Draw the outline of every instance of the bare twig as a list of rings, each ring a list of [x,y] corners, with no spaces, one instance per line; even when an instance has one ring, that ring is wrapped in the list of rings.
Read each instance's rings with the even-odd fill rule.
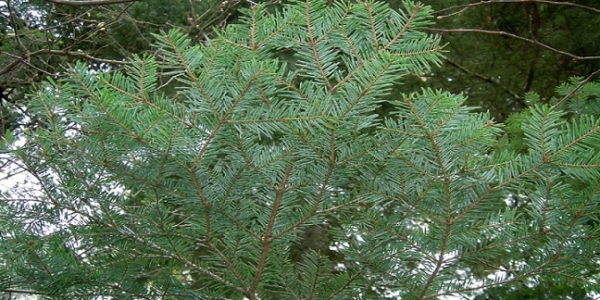
[[[5,289],[0,292],[7,294],[20,294],[39,295],[43,295],[44,293],[36,291],[30,290],[11,289]]]
[[[84,52],[71,51],[67,51],[47,49],[42,49],[31,53],[31,55],[45,54],[58,55],[63,55],[75,57],[82,58],[92,61],[102,63],[113,64],[126,65],[131,63],[126,60],[119,61],[119,60],[104,59],[90,55]]]
[[[600,60],[600,56],[580,56],[564,51],[554,48],[546,44],[540,42],[533,39],[526,38],[518,35],[503,31],[493,30],[476,29],[466,28],[447,29],[439,28],[432,28],[428,30],[439,32],[451,32],[474,33],[480,33],[494,35],[505,36],[530,43],[560,54],[579,60]]]
[[[103,5],[118,4],[122,3],[135,2],[139,0],[44,0],[47,2],[64,5],[73,6],[98,6]]]
[[[575,7],[590,11],[596,13],[600,13],[600,9],[598,9],[580,4],[569,2],[565,2],[542,0],[495,0],[491,1],[482,1],[474,3],[463,5],[457,5],[435,11],[435,15],[436,14],[456,9],[460,9],[458,11],[445,15],[441,15],[436,18],[441,19],[453,16],[462,13],[468,9],[475,6],[492,4],[505,3],[538,3],[558,5],[569,6]]]
[[[22,28],[18,28],[17,24],[20,24],[17,20],[17,16],[13,10],[12,5],[9,0],[6,2],[7,6],[6,6],[10,17],[13,24],[15,24],[14,29],[15,33]],[[24,45],[19,35],[15,34],[15,38],[16,41],[18,46],[22,53],[27,53],[27,49]],[[27,23],[22,26],[27,27]]]
[[[5,74],[9,72],[19,64],[25,64],[31,67],[36,69],[41,72],[46,73],[46,75],[51,75],[46,72],[34,66],[28,62],[28,58],[38,55],[45,54],[64,56],[69,56],[78,58],[82,58],[91,61],[101,63],[123,65],[131,64],[129,61],[125,60],[120,61],[116,60],[106,59],[101,58],[90,55],[84,52],[73,51],[69,51],[46,49],[41,49],[33,52],[27,53],[27,57],[18,58],[14,60],[2,69],[0,70],[0,74]],[[11,54],[4,52],[0,52],[7,56]]]
[[[472,76],[481,80],[492,84],[495,85],[504,90],[516,99],[522,99],[522,96],[507,88],[500,84],[499,82],[488,76],[485,76],[481,74],[474,72],[455,62],[450,59],[446,58],[445,61],[450,65],[455,67],[464,73],[470,76]]]

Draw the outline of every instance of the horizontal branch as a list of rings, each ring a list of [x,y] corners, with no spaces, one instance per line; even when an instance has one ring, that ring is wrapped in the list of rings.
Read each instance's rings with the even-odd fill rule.
[[[134,2],[139,1],[137,0],[44,0],[47,2],[64,5],[73,6],[97,6],[123,3]]]
[[[526,38],[518,35],[503,31],[493,30],[476,29],[466,28],[449,29],[437,28],[430,28],[429,30],[436,32],[450,32],[473,33],[478,33],[511,37],[512,38],[530,43],[560,54],[579,60],[600,60],[600,56],[580,56],[564,51],[554,48],[546,44],[540,42],[533,39]]]
[[[127,65],[132,63],[125,60],[121,61],[101,58],[90,55],[84,52],[74,51],[55,50],[49,49],[43,49],[28,53],[23,57],[19,57],[15,56],[15,59],[0,70],[0,75],[5,74],[9,72],[14,68],[20,64],[26,64],[32,66],[31,64],[27,62],[30,57],[38,55],[45,54],[65,56],[70,56],[95,62],[108,64],[121,65]],[[1,54],[9,54],[6,52],[0,51]]]
[[[499,82],[488,76],[485,76],[481,74],[472,71],[468,69],[456,62],[450,59],[446,58],[445,61],[450,65],[458,69],[464,73],[468,75],[479,79],[485,82],[486,82],[490,83],[498,87],[508,93],[514,98],[517,99],[522,99],[522,96],[521,96],[508,88],[499,83]]]
[[[43,295],[44,293],[36,291],[30,290],[11,289],[5,289],[1,291],[1,292],[5,294],[20,294],[39,295]]]
[[[112,64],[122,65],[131,64],[131,63],[125,60],[120,61],[116,60],[106,59],[101,58],[90,55],[84,52],[74,51],[55,50],[49,49],[43,49],[30,53],[29,55],[45,54],[58,55],[62,55],[75,57],[82,58],[92,61],[101,63]]]
[[[436,14],[455,9],[461,9],[457,11],[446,15],[441,15],[436,18],[441,19],[453,16],[462,13],[469,8],[476,6],[483,5],[503,3],[541,3],[545,4],[558,5],[569,6],[591,11],[595,13],[600,13],[600,9],[598,9],[588,6],[580,4],[569,2],[564,2],[544,0],[497,0],[493,1],[482,1],[468,4],[464,5],[457,5],[442,9],[434,12]]]

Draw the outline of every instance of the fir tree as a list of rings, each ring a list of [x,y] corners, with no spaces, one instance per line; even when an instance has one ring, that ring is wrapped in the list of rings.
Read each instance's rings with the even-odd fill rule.
[[[28,293],[54,299],[434,299],[453,294],[467,295],[485,288],[544,279],[597,292],[598,206],[600,199],[600,129],[598,117],[579,110],[574,118],[561,109],[573,94],[553,106],[534,103],[518,118],[519,130],[511,132],[511,141],[523,134],[518,152],[501,146],[502,125],[464,105],[465,97],[427,89],[404,95],[389,95],[405,76],[419,76],[441,61],[439,37],[425,34],[422,29],[431,24],[430,9],[407,0],[403,11],[394,11],[381,2],[335,3],[329,7],[325,1],[306,1],[286,5],[282,11],[270,13],[261,5],[254,6],[243,16],[244,25],[233,25],[200,46],[191,46],[187,36],[175,30],[156,37],[156,56],[133,57],[125,72],[94,72],[82,63],[73,67],[70,78],[46,83],[33,97],[30,109],[40,117],[40,126],[19,146],[11,146],[17,165],[31,175],[28,187],[2,192],[1,215],[1,283],[3,291]],[[376,112],[384,98],[394,97],[392,114],[381,118]]]

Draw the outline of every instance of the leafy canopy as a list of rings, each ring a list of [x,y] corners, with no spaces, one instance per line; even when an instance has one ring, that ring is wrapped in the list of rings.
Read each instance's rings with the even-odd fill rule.
[[[430,23],[430,9],[406,0],[404,10],[396,12],[379,2],[337,3],[327,7],[325,1],[306,1],[286,5],[284,10],[269,14],[260,4],[247,11],[243,25],[232,25],[202,46],[191,46],[189,38],[175,30],[157,37],[157,56],[134,57],[125,72],[96,73],[79,63],[69,79],[48,82],[34,95],[31,110],[40,116],[41,124],[13,154],[34,183],[2,193],[1,283],[4,290],[27,292],[57,299],[96,299],[100,297],[131,299],[380,299],[385,298],[430,299],[543,277],[596,291],[600,173],[598,117],[583,115],[568,123],[563,112],[545,105],[533,105],[522,121],[524,151],[516,152],[494,148],[503,130],[488,117],[462,105],[465,97],[431,90],[396,96],[393,115],[381,120],[374,111],[404,77],[422,74],[441,59],[438,37],[420,31]]]

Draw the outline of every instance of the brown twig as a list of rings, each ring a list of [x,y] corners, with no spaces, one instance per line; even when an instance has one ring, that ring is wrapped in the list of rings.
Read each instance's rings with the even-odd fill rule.
[[[441,15],[436,18],[441,19],[453,16],[462,13],[468,9],[475,6],[491,4],[506,3],[538,3],[558,5],[570,6],[579,8],[591,11],[595,13],[600,13],[600,9],[598,9],[580,4],[569,2],[564,2],[544,0],[496,0],[492,1],[482,1],[474,3],[463,5],[457,5],[442,9],[434,12],[436,14],[447,11],[455,9],[461,9],[457,11],[446,15]]]
[[[90,55],[84,52],[73,51],[69,51],[46,49],[41,49],[36,51],[28,53],[26,58],[16,59],[6,66],[1,70],[0,69],[0,74],[5,74],[11,71],[15,67],[20,64],[26,64],[31,67],[35,67],[29,63],[28,64],[27,58],[43,54],[70,56],[84,59],[95,62],[110,64],[126,65],[131,63],[126,60],[121,61],[101,58]],[[1,52],[6,55],[9,53]],[[41,71],[38,67],[37,69]]]
[[[44,0],[47,2],[64,5],[73,6],[98,6],[103,5],[118,4],[122,3],[135,2],[139,0]]]
[[[580,56],[564,51],[554,48],[546,44],[540,42],[533,39],[526,38],[518,35],[503,31],[478,29],[466,28],[446,29],[440,28],[430,28],[429,30],[436,32],[451,32],[474,33],[478,33],[511,37],[512,38],[530,43],[560,54],[570,57],[577,60],[600,60],[600,56]]]
[[[483,75],[470,70],[456,62],[450,59],[446,58],[445,61],[450,65],[458,69],[464,73],[468,75],[479,79],[485,82],[487,82],[499,87],[508,93],[513,97],[516,99],[522,99],[522,96],[521,96],[513,91],[501,85],[499,82],[488,76]]]

